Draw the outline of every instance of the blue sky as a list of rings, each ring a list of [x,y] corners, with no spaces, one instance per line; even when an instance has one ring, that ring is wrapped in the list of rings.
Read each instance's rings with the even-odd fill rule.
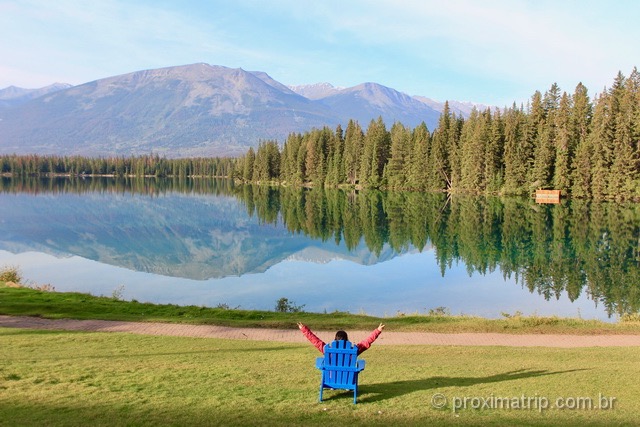
[[[500,106],[527,101],[536,89],[544,92],[555,82],[571,94],[579,81],[585,83],[592,96],[611,84],[618,71],[627,75],[640,61],[640,1],[632,0],[532,0],[324,0],[320,1],[286,0],[180,1],[158,0],[141,1],[127,0],[0,0],[0,89],[12,85],[34,89],[56,82],[76,84],[139,70],[200,62],[266,72],[285,85],[324,82],[346,87],[365,82],[376,82],[412,95],[422,95],[438,100],[465,100]]]

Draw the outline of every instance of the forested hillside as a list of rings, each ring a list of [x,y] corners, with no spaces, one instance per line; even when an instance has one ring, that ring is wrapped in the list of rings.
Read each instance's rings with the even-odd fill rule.
[[[572,95],[563,91],[555,83],[543,94],[537,90],[525,107],[513,105],[509,108],[479,111],[475,109],[468,119],[456,115],[446,106],[436,129],[430,131],[424,123],[412,129],[396,121],[389,130],[382,119],[372,120],[365,129],[356,121],[350,121],[344,131],[340,125],[334,130],[327,127],[289,135],[283,146],[274,141],[263,141],[256,151],[252,148],[237,161],[236,177],[248,182],[278,182],[293,185],[335,186],[344,184],[378,188],[516,195],[528,194],[536,189],[553,188],[577,198],[610,199],[640,199],[640,74],[635,67],[627,78],[619,71],[610,88],[606,88],[591,101],[586,86],[578,83]]]
[[[0,174],[43,175],[52,174],[178,177],[201,176],[231,177],[245,182],[272,183],[299,186],[353,186],[365,188],[484,194],[527,195],[538,189],[553,188],[573,197],[600,200],[640,200],[640,74],[635,67],[628,78],[619,72],[611,86],[591,100],[584,85],[578,83],[572,95],[564,92],[555,83],[543,94],[537,90],[526,105],[500,109],[473,110],[468,118],[451,113],[447,103],[436,128],[432,131],[423,123],[412,129],[396,121],[389,130],[381,117],[371,121],[365,130],[356,120],[349,121],[345,130],[339,125],[334,129],[328,127],[290,134],[283,145],[273,140],[266,140],[239,158],[204,157],[180,159],[168,159],[157,155],[143,156],[91,158],[72,156],[0,155]]]

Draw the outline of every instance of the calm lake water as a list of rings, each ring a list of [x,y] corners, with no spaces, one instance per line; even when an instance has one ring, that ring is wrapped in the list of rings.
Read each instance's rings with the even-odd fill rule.
[[[0,182],[0,265],[17,265],[26,279],[35,284],[51,284],[57,291],[77,291],[151,302],[273,310],[278,299],[284,296],[309,312],[345,311],[389,316],[401,313],[425,313],[443,306],[452,314],[468,314],[496,318],[508,313],[568,316],[614,320],[622,313],[637,312],[640,306],[640,212],[636,204],[564,202],[560,205],[539,205],[524,199],[495,199],[410,193],[353,192],[243,186],[235,187],[229,181],[118,181],[105,179],[16,181],[5,177]]]

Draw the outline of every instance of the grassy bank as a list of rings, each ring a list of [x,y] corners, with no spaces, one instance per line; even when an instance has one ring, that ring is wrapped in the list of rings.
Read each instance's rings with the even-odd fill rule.
[[[325,391],[326,402],[317,402],[319,375],[314,368],[314,358],[320,354],[308,344],[279,343],[96,333],[0,329],[0,425],[102,426],[209,425],[605,425],[635,425],[640,408],[638,376],[640,369],[634,348],[587,348],[579,349],[420,346],[374,346],[362,356],[368,364],[360,379],[359,403],[353,406],[351,393],[337,391]]]
[[[96,297],[85,294],[49,292],[28,288],[10,288],[0,282],[0,314],[54,318],[95,319],[133,321],[175,322],[197,324],[211,324],[241,327],[295,328],[298,320],[313,326],[315,330],[356,329],[369,330],[380,322],[386,323],[390,331],[463,332],[539,333],[604,334],[640,334],[640,322],[635,319],[613,323],[570,318],[506,315],[500,319],[489,319],[467,316],[453,316],[436,313],[429,315],[401,315],[383,318],[339,312],[323,314],[319,313],[262,311],[152,304],[133,301],[122,301],[115,297]]]

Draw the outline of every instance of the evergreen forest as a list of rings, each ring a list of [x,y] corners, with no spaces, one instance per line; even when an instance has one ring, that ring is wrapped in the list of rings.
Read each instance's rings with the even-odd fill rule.
[[[183,178],[190,177],[229,177],[233,175],[235,160],[230,158],[178,158],[170,159],[156,155],[137,156],[123,157],[125,156],[93,158],[78,156],[37,155],[17,155],[0,155],[0,174],[10,176],[28,177],[39,176],[104,176],[127,177],[154,177],[158,178],[171,177]]]
[[[627,78],[620,71],[610,88],[606,88],[592,101],[585,86],[579,83],[572,94],[562,91],[555,83],[543,94],[537,90],[525,107],[513,105],[509,108],[479,111],[475,108],[467,119],[451,112],[447,102],[436,129],[430,131],[424,123],[412,129],[396,121],[388,130],[382,119],[372,120],[365,130],[357,121],[350,121],[346,127],[314,129],[302,134],[291,134],[281,147],[276,141],[262,141],[257,149],[250,148],[238,161],[235,171],[236,178],[249,182],[328,187],[346,185],[368,188],[483,194],[528,195],[539,189],[557,189],[574,198],[589,198],[597,200],[640,200],[640,74],[636,67]]]

